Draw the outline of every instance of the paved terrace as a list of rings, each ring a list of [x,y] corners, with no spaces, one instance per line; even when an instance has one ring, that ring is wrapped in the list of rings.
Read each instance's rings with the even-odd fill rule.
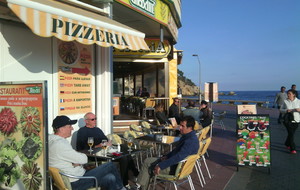
[[[232,105],[214,104],[212,109],[216,112],[227,111],[227,115],[224,121],[226,129],[224,132],[218,125],[213,130],[213,138],[209,150],[209,157],[206,159],[213,179],[209,179],[207,175],[205,175],[207,184],[202,188],[200,184],[195,170],[192,177],[196,190],[200,189],[211,190],[282,190],[295,190],[300,189],[300,128],[295,134],[298,153],[294,155],[289,154],[283,143],[284,143],[287,133],[283,125],[277,124],[278,109],[262,108],[258,107],[258,114],[270,114],[271,140],[271,174],[268,173],[268,169],[261,167],[239,167],[239,171],[237,172],[235,152],[236,148],[235,144],[236,140],[236,106]],[[179,189],[190,189],[188,183],[186,183]],[[156,190],[164,189],[157,185]],[[204,174],[206,174],[205,169],[203,169]]]

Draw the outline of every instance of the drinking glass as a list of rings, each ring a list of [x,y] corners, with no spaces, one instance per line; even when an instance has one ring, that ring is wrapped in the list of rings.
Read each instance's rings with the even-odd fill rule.
[[[90,147],[89,151],[91,154],[92,150],[93,152],[92,147],[94,143],[94,138],[92,137],[88,137],[88,146]]]
[[[129,139],[128,137],[127,144],[129,148],[128,151],[132,151],[132,148],[131,148],[133,145],[133,138],[130,137]]]
[[[106,153],[107,150],[107,145],[108,147],[107,142],[107,140],[102,140],[102,148],[104,151],[105,156],[107,155],[107,151]]]

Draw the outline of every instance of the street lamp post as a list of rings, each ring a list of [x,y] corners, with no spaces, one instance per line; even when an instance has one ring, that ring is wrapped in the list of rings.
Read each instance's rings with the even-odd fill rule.
[[[201,67],[200,60],[198,54],[193,54],[192,56],[198,57],[197,58],[199,65],[199,104],[200,104],[202,100],[201,97]]]

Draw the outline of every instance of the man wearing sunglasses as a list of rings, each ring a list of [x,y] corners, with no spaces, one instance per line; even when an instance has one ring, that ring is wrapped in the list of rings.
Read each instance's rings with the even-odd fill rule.
[[[90,112],[85,114],[84,119],[86,124],[85,127],[81,127],[78,131],[77,136],[77,142],[76,147],[78,151],[83,150],[88,150],[89,148],[87,141],[88,143],[88,137],[93,137],[94,139],[94,144],[93,148],[97,148],[102,147],[102,140],[106,140],[109,142],[108,144],[110,147],[111,143],[100,128],[96,127],[96,115]],[[131,169],[133,173],[136,177],[138,175],[138,171],[135,166],[135,165],[131,156],[127,156],[129,157],[124,157],[117,160],[120,164],[120,171],[123,182],[123,185],[126,186],[128,185],[128,173]]]
[[[180,123],[181,119],[179,112],[179,107],[180,103],[179,105],[180,101],[179,103],[180,100],[178,98],[174,98],[173,100],[173,104],[169,107],[169,118],[175,118],[178,125]]]
[[[93,176],[97,178],[99,186],[108,190],[114,190],[118,189],[122,190],[126,190],[122,183],[122,180],[116,166],[110,162],[90,170],[89,171],[85,170],[84,165],[88,162],[88,158],[85,154],[78,152],[74,150],[69,142],[66,138],[70,137],[73,129],[72,125],[76,124],[78,120],[72,120],[68,117],[63,115],[61,116],[57,116],[53,121],[52,127],[53,127],[54,134],[49,134],[49,140],[48,144],[49,148],[49,166],[57,168],[67,174],[78,176]],[[71,185],[73,190],[81,190],[90,188],[96,185],[93,179],[70,179]]]
[[[83,150],[87,150],[89,149],[88,142],[88,137],[93,137],[94,139],[94,148],[97,148],[102,146],[102,140],[108,140],[104,133],[103,132],[100,128],[96,127],[96,119],[97,121],[96,115],[91,112],[89,112],[84,115],[84,120],[86,124],[83,128],[82,126],[78,131],[77,136],[77,142],[76,147],[78,151]]]

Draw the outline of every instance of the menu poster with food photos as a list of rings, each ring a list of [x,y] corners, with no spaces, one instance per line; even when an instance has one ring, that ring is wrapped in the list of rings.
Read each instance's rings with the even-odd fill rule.
[[[46,98],[45,87],[46,82],[28,83],[21,83],[12,82],[8,83],[0,83],[0,189],[28,189],[33,190],[46,189],[46,170],[47,166],[46,161],[46,149],[45,144],[47,131],[45,117]]]
[[[270,167],[271,162],[270,151],[270,134],[269,115],[237,115],[237,141],[236,145],[237,159],[238,166],[253,166],[266,167]]]
[[[93,60],[92,45],[84,45],[74,41],[68,42],[57,40],[58,49],[57,63],[58,61],[58,83],[59,115],[66,115],[91,112],[92,110],[92,74],[91,67]]]

